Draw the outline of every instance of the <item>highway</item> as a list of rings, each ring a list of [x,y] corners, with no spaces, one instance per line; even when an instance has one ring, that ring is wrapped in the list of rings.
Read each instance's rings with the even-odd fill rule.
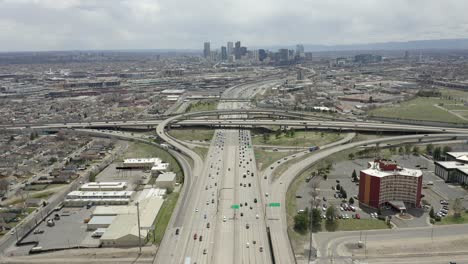
[[[193,184],[186,191],[186,195],[190,196],[190,201],[172,217],[179,219],[181,214],[185,216],[181,222],[177,221],[167,229],[161,246],[158,250],[154,263],[271,263],[270,254],[267,241],[265,221],[262,213],[263,205],[253,149],[251,143],[250,131],[234,129],[225,130],[221,129],[216,129],[204,164],[199,156],[188,147],[166,134],[165,127],[174,122],[180,117],[175,116],[161,122],[157,128],[157,134],[169,144],[194,160],[192,178]],[[244,96],[250,96],[254,93],[265,90],[271,81],[255,85],[239,86],[235,89],[230,89],[225,97],[238,96],[241,89]],[[248,107],[248,102],[231,102],[227,101],[219,104],[220,109],[231,109]]]

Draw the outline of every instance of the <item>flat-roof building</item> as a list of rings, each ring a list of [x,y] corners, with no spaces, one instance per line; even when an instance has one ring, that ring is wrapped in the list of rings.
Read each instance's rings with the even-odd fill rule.
[[[81,192],[82,191],[122,191],[126,189],[127,187],[127,183],[125,182],[89,182],[84,184],[80,187]]]
[[[173,172],[164,172],[158,176],[155,182],[155,186],[158,188],[163,188],[167,189],[169,188],[173,188],[176,181],[176,174]]]
[[[73,191],[66,195],[64,202],[64,206],[83,206],[92,203],[95,205],[123,205],[128,204],[131,200],[134,193],[133,191],[107,191],[109,192],[102,191],[98,191],[94,192],[90,191]]]
[[[449,182],[468,184],[468,176],[466,173],[468,170],[468,164],[458,161],[434,161],[435,167],[434,173],[445,181]]]
[[[385,205],[391,205],[401,210],[405,210],[401,206],[402,203],[412,207],[420,207],[422,184],[423,175],[421,170],[408,169],[400,167],[396,162],[387,160],[376,160],[368,163],[368,169],[360,170],[359,195],[359,202],[373,208],[379,208]]]

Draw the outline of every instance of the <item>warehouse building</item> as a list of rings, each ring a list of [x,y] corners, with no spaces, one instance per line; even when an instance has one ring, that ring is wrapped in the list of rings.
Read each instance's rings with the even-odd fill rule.
[[[468,170],[468,164],[463,163],[459,161],[442,161],[438,162],[434,162],[435,166],[434,173],[445,181],[447,182],[468,184],[468,174],[466,173]]]
[[[102,192],[80,191],[73,191],[66,195],[64,202],[64,206],[84,206],[89,204],[98,205],[123,205],[128,204],[131,200],[134,193],[133,191],[118,191]]]
[[[166,189],[171,188],[173,188],[176,181],[176,174],[173,172],[167,172],[160,174],[157,178],[155,182],[155,186],[158,188]]]
[[[164,201],[161,197],[152,197],[150,198],[144,199],[139,202],[140,224],[140,235],[139,237],[138,224],[137,209],[136,205],[120,206],[107,207],[107,208],[100,206],[96,208],[95,212],[93,212],[93,217],[97,214],[104,214],[109,215],[114,213],[115,218],[100,239],[103,247],[131,247],[138,246],[141,238],[142,245],[146,243],[149,230],[153,229],[153,224],[158,213]]]
[[[80,188],[81,191],[122,191],[126,189],[127,187],[127,183],[125,182],[90,182],[82,185]]]
[[[106,216],[93,216],[87,224],[87,230],[96,230],[100,228],[105,228],[109,227],[115,218],[116,217],[112,215],[108,215]]]
[[[396,162],[387,160],[376,160],[368,163],[368,169],[360,170],[359,193],[359,201],[360,203],[373,208],[379,208],[385,205],[389,205],[401,211],[406,211],[406,206],[415,207],[420,207],[423,174],[421,170],[416,170],[399,167]]]

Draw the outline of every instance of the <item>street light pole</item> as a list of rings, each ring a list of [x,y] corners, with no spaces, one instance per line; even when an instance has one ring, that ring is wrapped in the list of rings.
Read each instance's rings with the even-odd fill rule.
[[[139,245],[139,251],[141,255],[141,237],[140,222],[139,207],[139,202],[136,202],[137,210],[137,215],[138,225],[138,229]]]

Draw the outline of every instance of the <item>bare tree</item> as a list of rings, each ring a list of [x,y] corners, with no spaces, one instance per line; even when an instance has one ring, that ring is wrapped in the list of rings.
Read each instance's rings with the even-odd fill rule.
[[[460,198],[456,198],[454,202],[452,208],[453,206],[454,213],[454,217],[459,218],[457,217],[461,217],[461,214],[464,209],[462,202]]]

